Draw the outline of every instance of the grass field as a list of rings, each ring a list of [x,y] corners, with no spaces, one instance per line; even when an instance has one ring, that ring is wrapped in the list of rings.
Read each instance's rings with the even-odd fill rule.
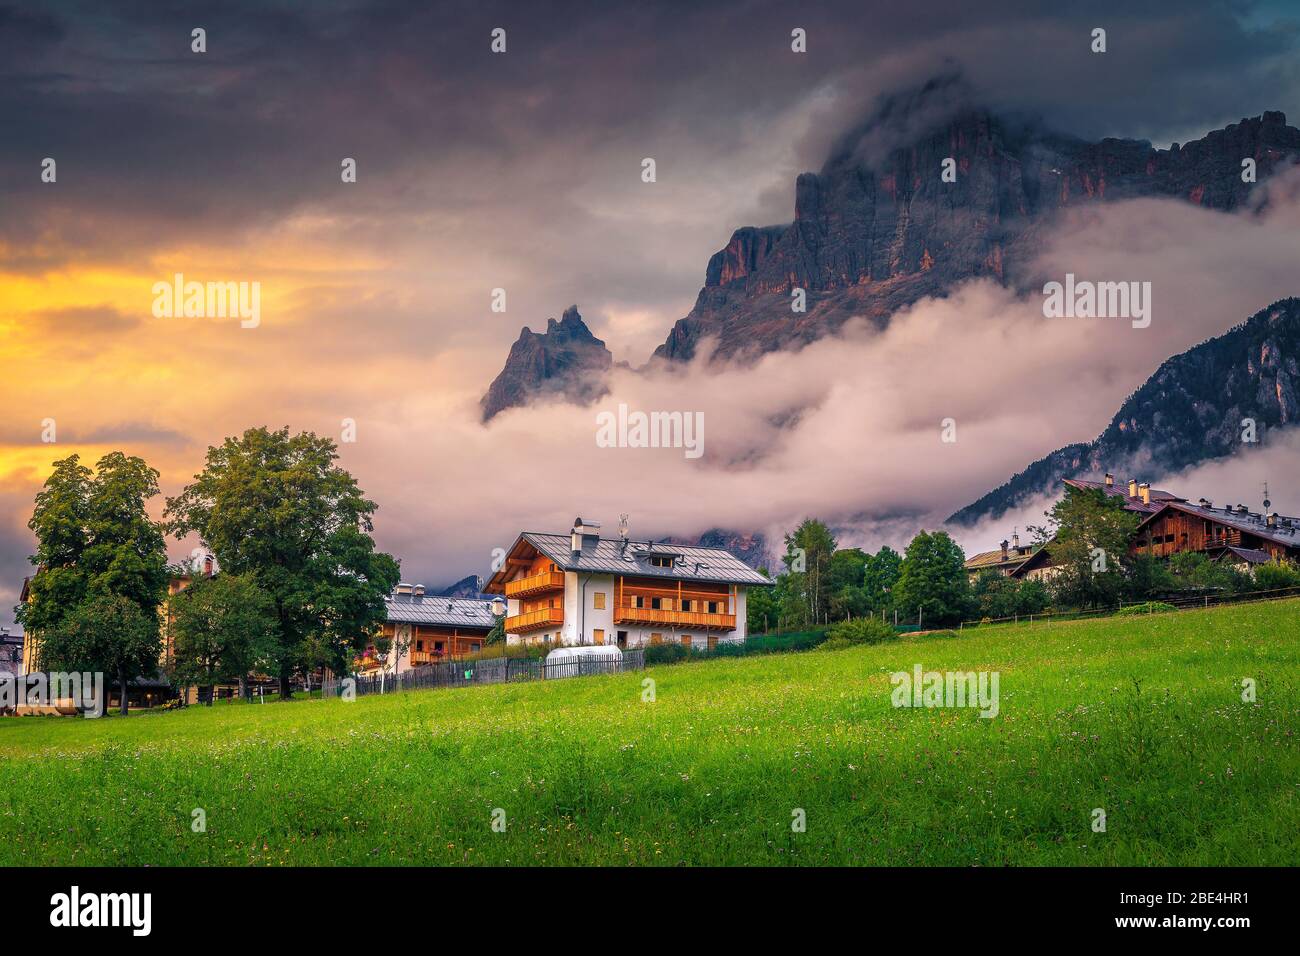
[[[883,646],[690,663],[613,676],[338,700],[224,707],[92,720],[0,719],[0,864],[1156,864],[1295,864],[1300,852],[1300,602],[1289,601],[1137,618],[995,628],[939,639],[919,636]],[[998,670],[1001,714],[988,721],[969,709],[894,709],[888,674],[920,663],[928,670]],[[1257,702],[1242,702],[1245,677],[1257,680]],[[1094,807],[1106,812],[1106,833],[1091,831]],[[191,831],[195,808],[206,812],[206,833]],[[806,833],[791,832],[795,809],[806,812]],[[656,681],[654,703],[641,700],[645,677]],[[505,833],[491,828],[495,808],[505,811]]]

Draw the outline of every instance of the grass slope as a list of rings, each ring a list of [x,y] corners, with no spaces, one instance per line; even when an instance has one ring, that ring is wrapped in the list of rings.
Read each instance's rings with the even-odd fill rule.
[[[1290,864],[1300,857],[1300,601],[1175,614],[987,630],[955,638],[914,638],[885,646],[686,664],[609,677],[411,693],[380,698],[225,707],[100,720],[0,719],[0,864],[63,864]],[[888,674],[920,663],[928,670],[999,670],[1002,713],[985,721],[972,710],[893,709]],[[1258,680],[1258,702],[1241,701],[1242,677]],[[1093,808],[1107,813],[1107,833],[1091,832]],[[656,680],[657,701],[642,702],[642,679]],[[206,833],[191,832],[194,808],[206,811]],[[794,809],[806,811],[807,832],[791,832]],[[491,829],[493,808],[505,810],[506,833]]]

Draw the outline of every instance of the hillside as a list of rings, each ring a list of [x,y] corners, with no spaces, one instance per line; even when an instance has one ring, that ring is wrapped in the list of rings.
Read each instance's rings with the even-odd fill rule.
[[[919,637],[884,646],[685,664],[608,677],[410,693],[358,700],[224,706],[95,721],[0,719],[0,816],[6,821],[0,864],[595,864],[1292,865],[1300,852],[1300,702],[1300,602],[1276,602],[1149,617],[987,629],[950,638]],[[987,721],[970,710],[893,709],[888,674],[920,663],[928,670],[996,670],[1000,676],[1000,714]],[[1258,703],[1241,701],[1242,676],[1258,680]],[[191,832],[192,808],[206,810],[207,833]],[[1091,832],[1096,808],[1107,813],[1107,833]],[[645,677],[655,680],[656,702],[641,700]],[[796,809],[806,812],[807,832],[791,832]],[[506,832],[492,832],[496,808],[505,811]]]
[[[951,523],[970,526],[986,518],[995,518],[1046,490],[1058,490],[1062,477],[1098,477],[1107,470],[1122,475],[1137,461],[1157,462],[1162,472],[1171,472],[1215,458],[1250,452],[1252,446],[1241,441],[1243,418],[1256,421],[1257,447],[1266,444],[1273,430],[1294,425],[1300,415],[1300,298],[1282,299],[1225,333],[1165,361],[1148,380],[1123,403],[1105,430],[1093,441],[1066,445],[1029,465],[1005,483],[949,517]]]

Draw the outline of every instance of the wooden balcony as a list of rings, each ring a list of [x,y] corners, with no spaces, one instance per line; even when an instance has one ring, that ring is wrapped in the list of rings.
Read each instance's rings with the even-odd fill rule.
[[[563,625],[563,608],[544,608],[507,617],[504,626],[507,633],[521,634],[556,626]]]
[[[564,589],[564,573],[560,571],[546,571],[508,582],[505,586],[505,594],[507,598],[517,598]]]
[[[614,617],[615,623],[650,625],[663,625],[676,628],[684,628],[708,630],[734,630],[736,626],[736,615],[732,614],[669,610],[619,605],[614,608]]]

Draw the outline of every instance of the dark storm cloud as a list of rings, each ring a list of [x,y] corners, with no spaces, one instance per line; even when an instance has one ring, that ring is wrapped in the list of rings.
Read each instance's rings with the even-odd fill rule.
[[[504,214],[473,181],[464,192],[457,181],[469,165],[486,160],[496,165],[511,208],[532,201],[542,214],[562,218],[582,181],[557,181],[565,170],[592,175],[583,156],[621,142],[669,159],[692,140],[720,159],[743,138],[746,127],[796,105],[827,83],[850,93],[812,135],[809,150],[821,148],[883,91],[918,82],[949,64],[960,69],[981,95],[1000,104],[1049,113],[1065,131],[1171,137],[1270,108],[1293,106],[1296,88],[1295,33],[1279,21],[1247,28],[1226,4],[1100,2],[1078,12],[1012,2],[975,4],[946,0],[921,5],[722,3],[693,8],[681,3],[592,4],[368,3],[301,4],[231,3],[195,8],[166,4],[51,3],[43,12],[0,9],[0,108],[8,132],[0,149],[4,193],[14,208],[0,228],[12,243],[40,234],[76,248],[110,245],[125,256],[172,240],[248,229],[316,199],[399,222],[415,210]],[[357,189],[340,195],[337,164],[344,155],[357,157],[363,174]],[[39,160],[48,154],[60,162],[56,200],[38,180]],[[791,56],[788,34],[797,25],[809,31],[809,55]],[[489,31],[506,27],[510,49],[504,57],[488,52]],[[1109,51],[1098,56],[1087,49],[1092,26],[1107,28]],[[188,34],[197,25],[208,30],[208,53],[191,54]],[[43,265],[36,253],[11,265]],[[421,176],[436,171],[438,189]],[[823,157],[803,155],[810,169]]]

